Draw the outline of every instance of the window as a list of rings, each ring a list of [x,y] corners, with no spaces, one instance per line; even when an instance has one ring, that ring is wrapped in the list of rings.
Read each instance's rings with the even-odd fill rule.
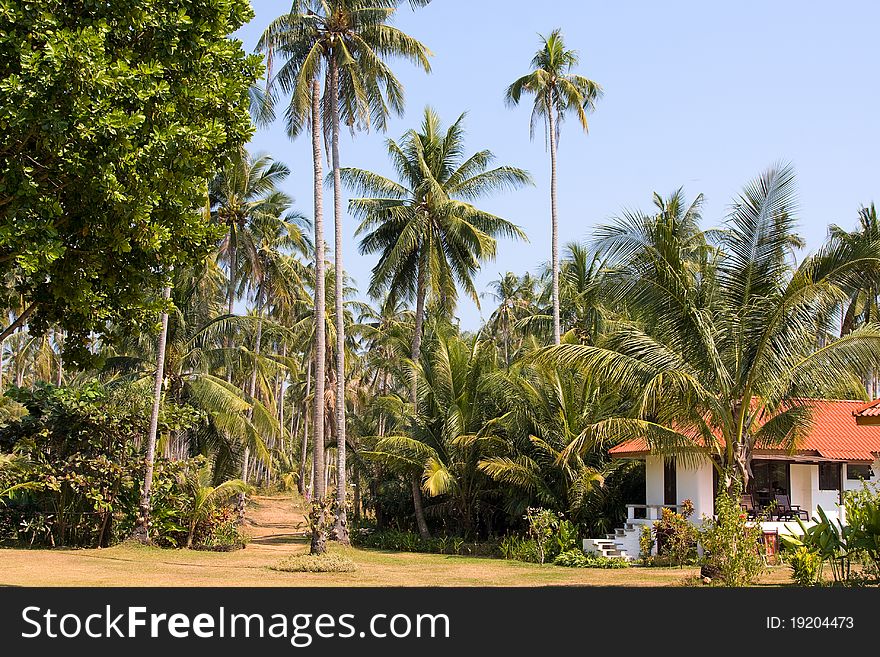
[[[871,465],[865,464],[859,464],[849,463],[847,466],[847,480],[870,480],[874,475]]]
[[[669,458],[664,461],[664,504],[669,505],[674,505],[678,504],[677,497],[676,463],[674,458]]]
[[[841,486],[841,480],[840,476],[841,464],[837,463],[819,463],[819,490],[840,490]]]

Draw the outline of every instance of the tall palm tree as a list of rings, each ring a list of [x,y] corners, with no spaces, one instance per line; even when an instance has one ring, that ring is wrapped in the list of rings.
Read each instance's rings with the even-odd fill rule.
[[[226,259],[228,276],[227,313],[233,315],[234,303],[242,293],[241,286],[247,283],[247,277],[242,274],[247,265],[254,266],[257,258],[257,249],[251,229],[254,223],[268,217],[278,219],[291,205],[291,199],[277,188],[289,175],[291,171],[284,163],[274,160],[268,155],[252,156],[242,151],[231,158],[209,186],[211,212],[212,218],[226,226],[227,232],[220,246],[219,255]]]
[[[561,124],[567,113],[574,113],[584,132],[588,132],[587,113],[593,110],[596,102],[602,95],[602,88],[592,80],[570,72],[579,62],[578,52],[565,47],[564,40],[560,29],[556,29],[547,37],[541,37],[543,44],[532,59],[533,71],[515,81],[506,91],[505,100],[509,106],[518,105],[524,93],[534,95],[534,101],[531,118],[530,134],[533,138],[537,123],[542,120],[545,124],[551,159],[551,190],[552,292],[554,344],[560,344],[561,332],[559,294],[559,261],[557,195],[557,149]]]
[[[341,289],[344,279],[342,249],[343,234],[342,195],[340,176],[339,136],[342,120],[351,128],[367,129],[372,125],[383,131],[390,111],[401,114],[403,107],[403,88],[383,59],[390,57],[401,57],[420,65],[429,73],[429,51],[424,45],[389,24],[400,5],[402,0],[295,0],[290,12],[271,22],[257,46],[271,55],[280,54],[285,60],[272,82],[292,97],[286,115],[289,135],[295,136],[300,130],[307,114],[308,84],[312,83],[312,97],[316,95],[317,82],[323,73],[325,77],[323,107],[324,134],[330,137],[334,195],[334,256],[337,316],[342,316],[343,295]],[[338,540],[348,542],[345,508],[345,342],[344,327],[337,331],[336,366],[336,422],[338,457],[337,518],[335,533]],[[411,0],[411,6],[428,4],[425,0]]]
[[[880,325],[870,323],[824,345],[820,340],[855,281],[880,269],[880,244],[866,240],[853,243],[831,242],[796,265],[791,246],[798,243],[792,211],[795,204],[794,173],[789,166],[776,166],[746,186],[735,202],[722,230],[705,233],[698,228],[698,213],[682,202],[660,203],[656,215],[629,214],[598,230],[597,249],[604,252],[617,283],[614,288],[618,307],[625,311],[596,345],[564,344],[546,349],[542,358],[558,365],[574,366],[603,385],[613,386],[632,401],[633,412],[598,421],[587,434],[594,441],[641,436],[654,451],[690,459],[708,455],[726,488],[750,481],[752,452],[755,447],[793,448],[810,425],[813,398],[834,395],[843,388],[859,390],[859,376],[875,363],[880,345]]]
[[[840,335],[846,335],[859,325],[880,321],[880,279],[868,276],[861,279],[849,292],[849,297],[843,305],[842,319],[840,326]],[[845,244],[854,245],[866,242],[880,242],[880,223],[874,203],[859,210],[859,227],[853,231],[848,231],[836,225],[829,226],[829,235],[832,240]],[[877,367],[872,367],[865,377],[865,386],[869,396],[873,399],[880,396],[880,386],[878,386]]]
[[[481,262],[495,257],[497,236],[525,239],[525,234],[511,222],[477,208],[470,202],[494,192],[517,188],[532,182],[524,170],[506,166],[489,169],[495,155],[484,149],[465,159],[463,113],[445,132],[437,113],[428,106],[420,130],[409,130],[399,142],[387,140],[388,153],[400,182],[360,169],[343,169],[341,178],[358,193],[371,196],[352,199],[349,208],[362,222],[357,232],[364,235],[360,248],[362,253],[382,253],[372,272],[369,293],[376,298],[388,289],[395,297],[415,300],[414,326],[410,355],[413,363],[419,360],[426,304],[429,292],[441,310],[448,313],[457,302],[457,284],[476,302],[480,303],[473,280]],[[416,480],[412,485],[415,509],[420,509],[420,489]],[[417,406],[417,378],[414,374],[410,401]],[[427,534],[427,525],[419,518],[420,533]]]

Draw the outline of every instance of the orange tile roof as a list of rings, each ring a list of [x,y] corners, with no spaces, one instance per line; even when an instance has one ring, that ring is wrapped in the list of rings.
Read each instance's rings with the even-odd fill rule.
[[[800,442],[794,454],[800,456],[812,456],[827,460],[848,461],[874,461],[880,454],[880,399],[867,404],[861,401],[841,400],[813,400],[813,423],[809,432]],[[617,457],[643,456],[651,453],[645,439],[635,438],[621,443],[610,450],[611,455]],[[756,448],[754,454],[775,451]]]

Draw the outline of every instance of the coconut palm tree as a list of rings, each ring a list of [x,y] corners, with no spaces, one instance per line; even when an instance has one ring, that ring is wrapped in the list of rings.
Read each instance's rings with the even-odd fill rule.
[[[401,114],[403,107],[403,88],[384,60],[389,57],[400,57],[416,63],[429,73],[429,51],[424,45],[389,24],[400,5],[401,0],[295,0],[290,12],[272,22],[267,28],[257,47],[272,56],[279,54],[285,61],[271,81],[292,97],[286,112],[288,132],[292,137],[299,133],[309,112],[309,95],[315,105],[320,76],[325,75],[323,106],[324,135],[330,137],[334,195],[334,223],[335,229],[334,260],[336,285],[342,286],[344,278],[342,251],[343,228],[339,146],[340,127],[343,120],[350,128],[368,129],[372,125],[383,131],[390,112]],[[335,533],[337,540],[348,543],[345,509],[345,342],[344,327],[340,326],[337,334],[336,363],[336,421],[339,479]],[[340,287],[335,295],[338,316],[342,316],[343,295]],[[427,0],[411,0],[412,7],[427,4]],[[317,143],[317,132],[313,127],[313,141]],[[312,108],[312,117],[316,120],[317,108]]]
[[[840,335],[846,335],[857,326],[880,321],[880,281],[871,276],[866,276],[850,291],[849,298],[843,307]],[[829,235],[832,240],[853,246],[865,242],[880,242],[880,225],[874,203],[859,210],[859,224],[856,230],[848,231],[836,225],[829,226]],[[874,399],[880,396],[876,368],[872,368],[865,378],[865,386],[869,396]]]
[[[529,184],[532,180],[526,171],[507,166],[488,169],[495,156],[485,149],[465,158],[463,114],[445,131],[435,111],[427,107],[420,130],[409,130],[399,142],[387,140],[388,153],[400,182],[360,169],[343,169],[341,178],[357,193],[371,196],[351,199],[349,209],[362,221],[357,232],[363,235],[361,253],[382,253],[372,272],[369,293],[377,298],[386,290],[396,297],[416,301],[410,356],[414,363],[419,359],[426,305],[430,293],[441,312],[449,313],[457,301],[457,284],[479,305],[479,299],[472,279],[483,261],[494,258],[497,236],[525,239],[525,234],[511,222],[477,208],[470,202],[488,194]],[[413,480],[414,505],[418,512],[420,506],[418,481]],[[417,379],[414,375],[411,392],[412,404],[417,405]],[[427,534],[427,524],[419,517],[420,533]]]
[[[463,338],[447,326],[438,325],[430,340],[432,349],[424,351],[418,364],[420,397],[412,435],[391,435],[378,440],[375,450],[365,455],[378,461],[387,467],[416,474],[422,491],[431,498],[444,498],[448,500],[448,514],[457,520],[465,536],[472,538],[477,531],[478,511],[491,486],[491,481],[478,467],[481,461],[502,449],[505,441],[499,432],[500,426],[495,397],[485,381],[497,368],[494,346],[488,342]]]
[[[228,280],[227,313],[233,315],[234,303],[242,293],[248,279],[246,270],[255,268],[258,248],[251,229],[254,223],[268,217],[276,219],[286,212],[293,201],[277,187],[290,175],[290,170],[284,163],[274,160],[268,155],[252,156],[243,151],[235,154],[210,184],[209,193],[212,219],[226,226],[227,232],[219,248],[219,255],[226,260]]]
[[[659,454],[675,454],[685,460],[708,454],[726,487],[749,483],[753,447],[793,448],[810,425],[811,398],[837,394],[842,388],[859,391],[860,375],[876,364],[880,341],[880,325],[867,324],[834,341],[820,342],[840,305],[859,278],[880,268],[880,245],[871,241],[846,242],[832,241],[797,264],[792,257],[792,245],[799,243],[794,229],[795,179],[792,168],[779,164],[748,184],[735,202],[722,230],[703,233],[697,223],[699,212],[679,201],[661,204],[654,215],[629,214],[600,229],[595,247],[606,255],[617,306],[624,311],[596,345],[564,344],[546,349],[541,358],[556,365],[575,366],[602,385],[612,386],[632,401],[633,411],[596,422],[587,434],[591,440],[615,440],[625,437],[641,437]]]
[[[543,44],[532,60],[533,70],[510,85],[505,94],[505,100],[508,106],[518,105],[524,93],[534,95],[534,101],[529,134],[533,137],[538,122],[544,122],[549,144],[551,163],[551,227],[552,255],[551,259],[553,327],[554,344],[560,344],[561,332],[559,293],[559,261],[557,195],[557,150],[561,124],[568,113],[574,113],[584,132],[588,132],[587,113],[593,110],[596,102],[602,95],[602,88],[592,80],[570,72],[580,62],[577,51],[567,49],[560,29],[556,29],[547,37],[541,37]]]

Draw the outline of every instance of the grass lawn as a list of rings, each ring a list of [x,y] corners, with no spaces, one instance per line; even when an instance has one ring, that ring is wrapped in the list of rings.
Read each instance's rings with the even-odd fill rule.
[[[357,571],[348,573],[287,573],[270,569],[287,556],[307,552],[308,546],[302,516],[290,498],[256,498],[251,504],[248,523],[251,540],[245,549],[228,553],[162,549],[126,544],[107,549],[65,550],[0,549],[0,585],[13,586],[296,586],[536,586],[559,585],[586,586],[676,586],[699,571],[694,568],[577,569],[484,558],[364,550],[331,545],[330,549],[344,554],[356,563]],[[776,585],[790,583],[789,568],[776,567],[764,577],[762,584]]]

